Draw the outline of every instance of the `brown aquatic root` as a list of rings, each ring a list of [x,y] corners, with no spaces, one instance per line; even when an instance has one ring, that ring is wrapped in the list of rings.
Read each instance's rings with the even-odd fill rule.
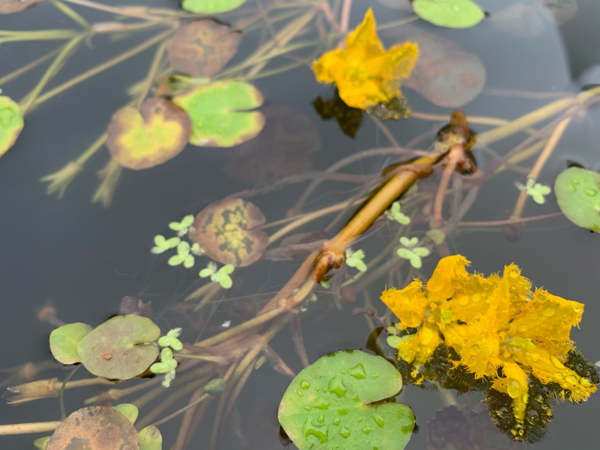
[[[210,396],[206,400],[200,404],[196,411],[185,442],[184,449],[189,446],[198,428],[204,419],[212,403],[216,397]]]
[[[301,327],[301,323],[297,313],[293,313],[290,326],[290,332],[291,332],[295,348],[298,355],[302,364],[305,368],[310,365],[304,343]]]
[[[191,427],[194,415],[198,406],[194,406],[196,407],[191,408],[185,412],[180,427],[175,443],[172,448],[172,450],[183,450],[187,436]],[[191,397],[189,403],[191,403],[200,398],[204,393],[204,385],[203,387],[198,388]]]
[[[278,354],[274,351],[270,345],[267,345],[263,351],[264,356],[269,360],[269,362],[274,369],[281,374],[290,378],[294,379],[296,375],[294,371],[292,371]]]

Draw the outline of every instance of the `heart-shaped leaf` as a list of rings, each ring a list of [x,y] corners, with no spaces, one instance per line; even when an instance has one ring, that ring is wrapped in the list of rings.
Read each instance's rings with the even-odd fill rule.
[[[233,10],[243,4],[247,0],[184,0],[182,4],[183,9],[198,14],[214,14]]]
[[[133,425],[137,419],[139,412],[138,408],[134,405],[129,403],[124,403],[111,407],[115,410],[119,412],[125,416],[131,423]]]
[[[414,0],[412,4],[414,12],[423,19],[438,26],[453,28],[466,28],[471,27],[479,23],[485,16],[485,14],[478,5],[470,0]]]
[[[150,319],[133,314],[124,316],[116,316],[108,320],[99,326],[82,339],[78,346],[78,353],[82,362],[88,371],[95,375],[113,379],[130,379],[145,372],[156,359],[159,352],[157,346],[150,344],[160,338],[160,329]]]
[[[189,237],[205,249],[207,256],[216,261],[238,267],[248,265],[260,258],[268,242],[268,237],[266,233],[251,229],[264,223],[266,219],[258,207],[241,199],[227,198],[209,205],[197,215],[189,233]]]
[[[401,376],[395,368],[383,358],[358,351],[342,351],[321,358],[298,374],[286,391],[280,405],[278,415],[280,423],[299,450],[367,449],[402,450],[410,438],[414,425],[414,417],[410,408],[403,404],[386,402],[374,404],[397,394],[402,386]]]
[[[158,428],[154,426],[148,426],[139,432],[139,446],[140,450],[162,450],[162,436]]]
[[[219,24],[212,20],[199,20],[188,24],[180,28],[170,41],[167,48],[171,66],[177,71],[197,77],[209,77],[219,72],[236,53],[242,34],[237,31],[232,31],[230,27]]]
[[[132,106],[123,107],[114,114],[108,129],[107,145],[114,159],[126,168],[137,170],[149,168],[163,163],[176,156],[185,148],[191,133],[191,123],[189,117],[184,111],[166,99],[149,99],[141,106],[141,113]]]
[[[7,14],[19,12],[38,3],[43,0],[0,0],[0,13]]]
[[[579,226],[596,232],[600,232],[600,174],[586,169],[575,167],[571,167],[559,174],[555,182],[554,189],[558,204],[561,210],[569,220]]]
[[[215,147],[229,147],[240,144],[256,136],[262,129],[265,123],[264,115],[260,112],[255,111],[251,112],[243,111],[259,107],[263,102],[263,96],[256,88],[246,82],[222,81],[193,88],[175,97],[172,101],[187,112],[192,121],[192,134],[189,141],[192,145]]]
[[[82,339],[94,329],[91,326],[83,323],[72,323],[60,327],[56,329],[51,333],[49,338],[51,351],[55,359],[64,364],[73,364],[81,362],[77,350],[79,344]]]
[[[74,412],[63,421],[54,432],[48,443],[47,450],[83,449],[88,450],[139,450],[139,441],[138,434],[132,424],[124,415],[112,408],[105,406],[94,406],[80,409]]]
[[[10,149],[14,144],[24,126],[24,122],[19,105],[10,98],[6,96],[0,96],[0,157]],[[2,8],[2,0],[0,0],[0,8]]]

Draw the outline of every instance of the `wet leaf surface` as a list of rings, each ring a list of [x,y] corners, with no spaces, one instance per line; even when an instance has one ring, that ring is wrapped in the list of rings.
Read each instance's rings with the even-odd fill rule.
[[[479,23],[485,16],[483,10],[475,3],[470,0],[414,0],[412,4],[414,12],[424,20],[438,26],[450,28],[466,28],[471,27]]]
[[[194,13],[203,14],[214,14],[233,10],[242,5],[247,0],[184,0],[182,4],[183,9]]]
[[[229,147],[240,144],[254,137],[260,133],[265,123],[265,119],[262,113],[257,111],[250,112],[246,111],[261,106],[264,100],[262,94],[253,86],[247,83],[232,81],[224,81],[196,87],[176,96],[173,101],[187,112],[192,121],[192,134],[189,142],[193,145],[215,147]]]
[[[0,96],[0,157],[4,155],[14,144],[24,126],[24,123],[20,108],[17,103],[7,96]],[[2,8],[2,3],[0,3],[0,8]]]
[[[578,226],[600,233],[600,174],[592,171],[576,167],[571,167],[558,175],[555,182],[554,189],[559,207],[566,217]]]
[[[386,402],[373,404],[397,394],[402,386],[401,376],[393,366],[383,358],[358,351],[342,351],[321,358],[298,374],[286,391],[280,405],[278,414],[279,420],[285,431],[299,449],[361,449],[400,450],[404,448],[410,438],[414,425],[414,417],[410,408],[403,404]]]
[[[404,82],[404,86],[416,91],[429,101],[439,106],[452,108],[461,107],[479,95],[485,83],[486,77],[486,72],[483,65],[476,55],[464,51],[457,43],[423,31],[411,25],[404,25],[389,33],[402,41],[409,37],[418,44],[420,51],[419,57],[409,78]]]
[[[151,364],[155,361],[158,355],[158,349],[155,345],[149,344],[157,340],[160,336],[160,329],[150,319],[134,315],[116,316],[103,323],[86,336],[80,343],[78,347],[78,352],[82,362],[88,371],[95,375],[113,379],[130,379],[146,371]]]
[[[339,126],[343,133],[352,138],[354,138],[362,122],[363,112],[361,109],[350,107],[339,97],[339,92],[336,90],[334,97],[328,100],[324,100],[319,97],[312,103],[316,111],[323,120],[328,120],[335,118]]]
[[[114,114],[108,129],[108,136],[107,145],[113,158],[126,168],[137,170],[149,168],[161,164],[178,155],[185,147],[189,139],[191,131],[191,122],[186,113],[169,101],[164,99],[150,99],[143,104],[140,111],[130,106],[123,107]]]
[[[471,450],[524,450],[527,446],[523,443],[513,441],[499,432],[494,424],[490,421],[489,416],[482,403],[478,403],[471,409],[465,405],[455,406],[450,406],[436,412],[435,417],[427,423],[427,450],[446,450],[450,449]]]
[[[47,450],[139,450],[138,434],[131,423],[124,415],[110,407],[102,406],[94,406],[80,409],[74,412],[63,421],[55,431],[48,444]]]
[[[264,183],[300,173],[309,168],[315,160],[321,147],[321,140],[318,128],[308,117],[296,109],[283,105],[272,105],[263,110],[267,122],[261,133],[254,139],[228,150],[227,154],[233,158],[224,169],[225,173],[235,179],[252,183]]]
[[[139,432],[139,446],[140,450],[162,450],[162,436],[158,428],[154,426],[148,426]]]
[[[219,24],[212,20],[199,20],[188,24],[180,28],[170,41],[167,48],[171,66],[177,71],[197,77],[209,77],[220,71],[235,54],[242,36],[240,32],[232,31],[230,27]]]
[[[7,14],[19,12],[38,3],[39,3],[43,0],[0,0],[0,13]]]
[[[59,327],[52,331],[49,338],[51,351],[55,359],[64,364],[73,364],[81,362],[77,350],[79,344],[82,339],[94,329],[91,326],[83,323],[73,323]]]
[[[191,239],[205,249],[207,257],[224,264],[231,264],[237,267],[246,266],[260,258],[268,242],[268,235],[264,232],[252,229],[265,223],[266,219],[258,207],[253,204],[240,199],[229,198],[216,202],[206,207],[197,215],[189,233]]]

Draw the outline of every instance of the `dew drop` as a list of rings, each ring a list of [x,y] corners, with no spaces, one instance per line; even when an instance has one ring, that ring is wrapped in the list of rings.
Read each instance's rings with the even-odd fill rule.
[[[513,379],[509,379],[508,383],[507,390],[508,393],[511,398],[518,398],[521,392],[521,388],[517,380]]]
[[[587,196],[591,197],[595,196],[598,192],[596,189],[587,188],[583,190]]]
[[[578,379],[574,376],[573,375],[569,375],[565,380],[573,384],[577,384],[578,383]]]
[[[313,406],[314,407],[321,410],[328,410],[329,404],[329,403],[321,398],[318,398],[314,401]]]
[[[536,352],[533,352],[529,354],[531,360],[534,362],[538,361],[540,358],[540,354]]]
[[[345,439],[346,439],[350,436],[351,432],[350,429],[347,428],[343,426],[339,429],[339,434]]]
[[[381,415],[375,414],[374,415],[374,419],[377,425],[381,428],[383,428],[385,424],[385,420],[384,419]]]
[[[336,417],[333,422],[334,425],[339,426],[340,421],[339,417]]]
[[[317,419],[319,423],[323,423],[325,419],[324,420],[324,416],[325,415],[321,414],[317,417],[319,418]]]
[[[343,382],[343,381],[339,376],[335,376],[329,381],[328,388],[329,392],[335,393],[336,394],[338,398],[345,397],[345,395],[347,391],[346,387]]]
[[[307,411],[311,411],[313,409],[309,406],[307,405],[303,407],[305,408],[304,409]]]
[[[347,415],[347,410],[345,409],[340,409],[339,408],[338,413],[340,416],[344,416]]]
[[[196,127],[200,129],[204,128],[205,124],[203,121],[199,121],[196,123]]]
[[[295,391],[298,396],[303,397],[304,395],[304,393],[300,390],[296,389],[298,390]]]
[[[480,351],[480,349],[478,345],[477,344],[470,346],[470,353],[475,355],[479,353]]]
[[[346,374],[346,370],[345,369],[341,369],[340,372],[340,374]]]
[[[300,383],[300,387],[303,389],[308,389],[310,386],[310,382],[307,380],[302,379]]]
[[[364,434],[369,434],[374,430],[371,427],[367,426],[364,426],[362,430]]]
[[[459,303],[460,305],[464,306],[468,304],[469,302],[469,298],[468,296],[464,296],[460,298]]]
[[[532,425],[536,425],[539,423],[540,419],[539,414],[534,410],[530,410],[527,415],[527,422],[531,424]]]
[[[566,190],[571,193],[576,192],[576,186],[572,183],[568,183],[566,186]]]
[[[554,315],[555,311],[555,308],[552,306],[546,306],[542,311],[542,313],[546,316],[550,317],[550,316]]]
[[[574,178],[574,179],[571,180],[571,181],[574,185],[578,185],[579,184],[579,180],[578,180]]]
[[[328,427],[323,425],[316,425],[310,422],[310,419],[307,419],[303,427],[303,433],[307,441],[310,436],[315,436],[320,442],[322,444],[328,441]]]
[[[362,379],[366,378],[366,372],[364,367],[362,364],[358,363],[357,365],[353,367],[348,370],[349,375],[357,379]]]
[[[565,367],[557,358],[551,355],[550,358],[551,361],[554,366],[560,369],[564,369]]]

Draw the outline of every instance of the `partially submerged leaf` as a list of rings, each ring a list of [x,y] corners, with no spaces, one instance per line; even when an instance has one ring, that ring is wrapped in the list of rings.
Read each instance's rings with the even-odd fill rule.
[[[475,54],[465,52],[459,44],[436,35],[423,31],[417,27],[409,25],[405,25],[392,30],[388,33],[401,41],[409,38],[418,44],[420,51],[419,57],[409,78],[404,82],[404,86],[416,91],[431,102],[439,106],[453,108],[462,107],[479,95],[485,83],[486,77],[485,68]]]
[[[342,132],[353,139],[362,122],[363,111],[361,109],[348,106],[339,96],[339,92],[337,89],[334,95],[331,99],[323,101],[320,96],[312,103],[316,111],[323,120],[327,120],[335,118]]]
[[[137,170],[149,168],[161,164],[178,155],[185,147],[190,137],[191,131],[191,120],[185,112],[168,100],[153,98],[145,102],[141,108],[141,112],[131,106],[123,107],[114,114],[108,129],[107,145],[113,158],[126,168]]]
[[[38,3],[39,3],[43,0],[0,0],[0,13],[7,14],[19,12]]]
[[[133,425],[137,419],[139,412],[138,408],[134,405],[129,403],[124,403],[111,407],[115,410],[119,412],[125,416],[131,423]]]
[[[37,450],[46,450],[48,445],[49,439],[50,441],[51,436],[48,436],[40,438],[34,440],[33,443]]]
[[[206,255],[212,259],[224,264],[231,264],[237,267],[246,266],[260,258],[268,242],[268,237],[266,233],[251,229],[265,223],[266,219],[258,207],[241,199],[231,198],[226,199],[213,203],[205,208],[197,215],[188,236],[206,250]]]
[[[79,344],[82,339],[94,329],[91,326],[83,323],[73,323],[59,327],[52,331],[49,338],[51,351],[55,359],[64,364],[73,364],[81,362],[77,350]]]
[[[171,39],[167,48],[171,66],[177,71],[197,77],[209,77],[219,72],[236,53],[242,34],[237,31],[232,31],[230,27],[219,24],[212,20],[198,20],[190,23],[180,28]]]
[[[573,18],[578,12],[578,7],[577,0],[543,0],[544,5],[551,13],[554,17],[557,23],[561,25]]]
[[[321,140],[318,129],[308,117],[299,111],[291,107],[283,105],[273,105],[268,107],[263,111],[266,118],[266,124],[262,132],[254,139],[228,150],[227,154],[233,157],[224,170],[226,174],[236,179],[252,183],[264,183],[300,173],[309,168],[315,160],[321,147]]]
[[[490,17],[490,21],[494,29],[512,36],[523,38],[529,38],[541,35],[544,31],[548,22],[551,18],[548,11],[541,7],[540,2],[537,1],[533,3],[529,2],[523,2],[515,3],[495,13]]]
[[[184,0],[182,4],[183,9],[198,14],[213,14],[230,11],[242,5],[247,0]]]
[[[578,226],[600,233],[600,174],[592,171],[577,167],[571,167],[559,174],[555,181],[554,190],[559,207],[566,217]]]
[[[24,126],[24,122],[19,105],[7,96],[0,96],[0,157],[4,155],[14,144]],[[0,0],[0,8],[3,8],[2,0]]]
[[[263,128],[265,121],[263,114],[257,111],[245,111],[261,106],[264,100],[262,94],[253,86],[245,82],[229,81],[222,81],[193,88],[175,97],[172,101],[187,112],[192,121],[192,134],[189,141],[192,145],[215,147],[229,147],[240,144],[256,136]]]
[[[423,19],[435,25],[450,28],[466,28],[471,27],[479,23],[485,17],[485,13],[477,4],[470,0],[414,0],[412,4],[414,12]]]
[[[139,446],[140,450],[162,450],[162,436],[158,428],[154,426],[149,426],[139,431]]]
[[[400,403],[379,402],[397,394],[402,386],[402,378],[395,368],[383,358],[358,351],[341,351],[321,358],[298,374],[287,389],[279,407],[278,417],[282,426],[295,445],[301,450],[359,449],[402,450],[410,438],[414,425],[414,417],[410,408]]]
[[[67,417],[58,427],[53,434],[48,444],[47,450],[65,450],[69,449],[78,450],[139,450],[138,434],[129,420],[121,413],[107,406],[94,406],[79,409]]]
[[[88,371],[95,375],[113,379],[130,379],[145,372],[158,356],[158,346],[151,344],[160,337],[160,329],[150,319],[132,314],[124,316],[116,316],[106,321],[91,332],[79,343],[78,352],[82,362]]]

